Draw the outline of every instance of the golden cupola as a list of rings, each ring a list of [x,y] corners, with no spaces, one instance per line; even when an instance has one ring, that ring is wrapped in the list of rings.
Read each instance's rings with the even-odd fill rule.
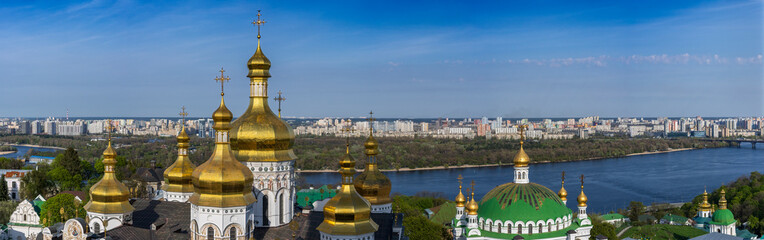
[[[462,184],[461,180],[463,179],[461,175],[460,174],[458,178],[459,180],[459,192],[455,199],[456,207],[465,207],[466,201],[467,201],[465,196],[463,195],[462,190]]]
[[[478,205],[474,198],[474,190],[472,190],[471,193],[471,199],[469,203],[468,203],[466,207],[467,213],[469,215],[477,215],[478,207]],[[474,183],[473,184],[474,186]]]
[[[339,173],[342,177],[341,182],[342,186],[335,196],[328,201],[324,207],[324,220],[316,229],[326,234],[349,236],[359,235],[376,232],[379,227],[370,217],[371,211],[371,206],[369,202],[357,192],[353,184],[353,175],[356,173],[355,168],[355,159],[349,154],[349,142],[346,146],[346,153],[339,163],[340,167]]]
[[[568,193],[567,192],[564,188],[565,178],[565,173],[563,170],[562,175],[561,188],[558,193],[558,195],[562,201],[566,202],[567,201],[567,197]]]
[[[228,207],[245,206],[254,203],[256,199],[251,190],[254,178],[252,172],[235,158],[230,146],[228,133],[231,127],[230,121],[233,117],[232,113],[226,107],[221,92],[221,100],[219,108],[213,114],[215,137],[215,148],[212,155],[207,161],[196,168],[192,174],[192,183],[194,188],[194,192],[189,199],[192,204],[200,206],[217,207]]]
[[[111,142],[111,138],[109,137],[107,149],[103,153],[104,174],[101,180],[90,188],[90,201],[83,207],[87,212],[107,214],[126,213],[132,212],[134,208],[129,202],[130,193],[127,187],[117,179],[115,172],[115,167],[117,163],[116,159],[116,152],[112,147]]]
[[[177,137],[178,156],[175,162],[164,171],[164,178],[166,183],[163,187],[164,192],[185,193],[194,193],[194,187],[192,183],[192,176],[195,166],[188,157],[188,150],[190,146],[190,139],[185,130],[185,126],[183,126]]]
[[[583,180],[583,176],[582,174],[581,187],[581,192],[577,199],[579,208],[580,207],[586,207],[587,205],[588,199],[584,192]]]
[[[249,71],[247,76],[250,80],[250,99],[249,106],[240,117],[235,120],[231,126],[231,147],[237,159],[244,162],[266,162],[291,161],[297,158],[292,149],[294,142],[294,133],[290,126],[271,110],[268,103],[268,80],[271,76],[269,72],[272,62],[264,55],[260,45],[259,25],[265,22],[259,20],[258,12],[258,20],[254,23],[258,23],[258,43],[256,51],[247,64]]]
[[[700,211],[710,211],[712,210],[712,206],[711,205],[708,201],[708,194],[706,190],[704,189],[703,197],[703,201],[700,205]]]
[[[390,196],[391,188],[391,182],[385,175],[380,172],[377,162],[377,154],[379,153],[377,140],[373,136],[373,130],[371,127],[370,134],[364,144],[365,150],[365,154],[367,158],[367,162],[363,173],[359,174],[355,179],[355,187],[357,191],[373,205],[380,205],[392,203]]]
[[[520,126],[520,149],[516,155],[515,156],[513,161],[514,165],[514,167],[527,167],[530,162],[530,158],[529,157],[524,150],[523,146],[524,144],[525,137],[524,132],[525,126]]]
[[[727,209],[727,206],[726,193],[724,189],[721,189],[721,193],[720,191],[721,196],[719,202],[718,200],[718,205],[720,210],[725,209]]]

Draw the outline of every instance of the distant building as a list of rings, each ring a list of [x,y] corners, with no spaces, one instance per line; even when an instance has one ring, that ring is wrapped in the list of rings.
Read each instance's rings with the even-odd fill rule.
[[[10,198],[13,200],[19,201],[20,199],[20,194],[21,180],[24,176],[25,173],[29,171],[30,170],[20,170],[16,171],[9,171],[4,173],[5,179],[7,183],[8,190]]]

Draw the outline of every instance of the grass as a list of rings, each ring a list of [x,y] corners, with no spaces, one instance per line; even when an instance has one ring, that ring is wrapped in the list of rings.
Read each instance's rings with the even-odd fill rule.
[[[706,234],[708,232],[689,226],[682,226],[659,224],[657,225],[653,225],[635,226],[626,231],[621,237],[624,238],[629,237],[637,239],[668,240],[685,240]]]

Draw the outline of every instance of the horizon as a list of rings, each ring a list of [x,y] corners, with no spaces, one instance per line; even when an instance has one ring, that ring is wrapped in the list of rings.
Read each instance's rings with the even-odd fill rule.
[[[267,23],[262,27],[262,49],[272,63],[268,104],[280,89],[284,92],[283,114],[293,116],[350,116],[373,109],[379,118],[427,118],[431,116],[502,116],[508,118],[563,118],[567,116],[764,116],[763,1],[658,1],[585,3],[557,1],[474,4],[459,2],[342,2],[336,3],[247,1],[163,3],[96,0],[71,3],[51,1],[4,3],[0,8],[0,21],[13,22],[0,27],[5,36],[0,41],[2,81],[0,115],[33,116],[43,112],[51,115],[108,116],[130,116],[143,117],[173,115],[185,105],[191,114],[212,113],[219,102],[219,86],[213,79],[222,65],[232,79],[226,87],[226,105],[238,116],[248,103],[246,61],[255,50],[257,30],[251,23],[260,8]],[[403,10],[386,10],[392,6],[406,6]]]

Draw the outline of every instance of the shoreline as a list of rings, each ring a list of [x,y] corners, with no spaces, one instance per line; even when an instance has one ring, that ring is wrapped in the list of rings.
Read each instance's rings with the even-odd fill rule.
[[[9,144],[12,146],[26,147],[37,148],[46,148],[51,149],[66,150],[66,148],[57,147],[51,146],[44,146],[28,144]]]
[[[608,158],[619,158],[637,156],[647,155],[660,154],[692,150],[703,149],[705,148],[680,148],[676,149],[670,149],[662,151],[649,152],[635,153],[625,155],[621,157],[599,157],[575,160],[568,160],[552,162],[553,161],[541,161],[531,162],[531,164],[561,163],[566,162],[587,161],[596,160],[600,160]],[[511,163],[507,164],[496,164],[474,165],[448,166],[450,167],[439,166],[435,167],[415,168],[414,169],[408,168],[402,168],[397,170],[393,169],[380,169],[381,172],[385,172],[422,171],[437,170],[458,169],[471,168],[488,167],[507,166],[511,166],[514,164]],[[295,173],[328,173],[335,172],[338,170],[296,170]],[[357,172],[363,172],[363,169],[356,169]]]
[[[0,151],[0,155],[3,155],[15,153],[18,151],[2,151],[1,153]]]

